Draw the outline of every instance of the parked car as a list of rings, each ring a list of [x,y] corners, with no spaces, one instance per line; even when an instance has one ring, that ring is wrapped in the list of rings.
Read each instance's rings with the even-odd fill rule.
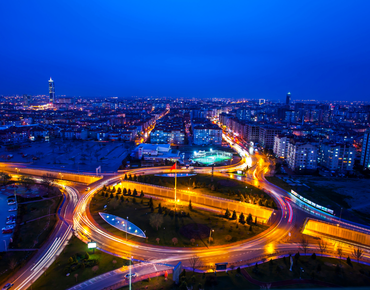
[[[13,229],[4,229],[3,227],[2,232],[4,234],[6,234],[13,233]]]
[[[3,230],[10,229],[14,229],[14,225],[7,225],[3,228],[1,229]]]
[[[138,274],[137,273],[133,273],[132,272],[131,277],[134,278],[138,277]],[[125,276],[125,280],[126,278],[127,280],[130,278],[130,274],[126,274]]]
[[[3,285],[5,286],[1,289],[3,290],[7,290],[11,288],[14,284],[10,283],[5,284],[7,285]]]
[[[12,205],[17,203],[16,202],[15,199],[8,199],[8,205]]]

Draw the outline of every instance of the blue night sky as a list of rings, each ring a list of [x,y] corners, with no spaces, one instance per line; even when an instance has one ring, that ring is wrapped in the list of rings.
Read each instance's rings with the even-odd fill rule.
[[[80,96],[118,96],[233,97],[278,99],[283,100],[289,90],[293,99],[352,100],[370,100],[370,1],[302,1],[247,1],[182,1],[178,0],[162,1],[82,1],[14,1],[0,1],[0,94],[48,94],[48,77],[54,78],[57,95]]]

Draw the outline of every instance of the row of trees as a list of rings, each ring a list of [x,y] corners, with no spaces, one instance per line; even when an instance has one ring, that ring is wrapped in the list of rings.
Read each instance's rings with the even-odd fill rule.
[[[125,188],[121,189],[120,187],[117,189],[114,187],[107,188],[104,184],[104,187],[99,191],[102,196],[113,198],[115,197],[118,198],[121,194],[124,196],[131,196],[131,195],[135,197],[138,196],[142,198],[144,195],[142,189],[139,196],[138,192],[135,188],[132,192],[131,189],[127,189]]]
[[[309,243],[307,239],[303,236],[300,242],[300,250],[306,255],[308,251],[309,247]],[[359,264],[359,261],[363,256],[364,251],[362,249],[358,248],[354,248],[351,254],[353,258],[355,258]],[[328,243],[324,240],[320,239],[318,243],[318,248],[321,254],[322,257],[325,252],[326,252],[328,247]],[[343,249],[339,244],[336,249],[336,253],[341,261],[342,258],[344,253],[343,254]],[[347,258],[347,262],[351,267],[352,265],[349,256]]]
[[[253,223],[253,218],[250,212],[247,216],[246,218],[242,212],[239,216],[239,223],[243,223],[242,224],[246,223],[250,225]],[[237,214],[235,210],[234,210],[232,214],[231,213],[229,209],[228,208],[225,212],[224,217],[228,219],[235,220],[237,220]],[[254,224],[257,224],[257,217],[256,215],[254,222]]]

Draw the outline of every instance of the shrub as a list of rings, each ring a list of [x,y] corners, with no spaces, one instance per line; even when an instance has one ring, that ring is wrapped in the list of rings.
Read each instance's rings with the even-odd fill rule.
[[[230,218],[231,214],[228,208],[225,213],[225,218]]]
[[[295,260],[298,261],[300,257],[300,255],[298,251],[295,255]]]
[[[232,240],[232,236],[230,235],[226,235],[225,238],[226,241],[231,241]]]
[[[236,220],[237,218],[236,212],[234,209],[232,216],[232,220]]]
[[[347,260],[348,261],[346,261],[349,266],[353,267],[350,257],[348,255]]]
[[[311,256],[311,259],[316,260],[316,254],[314,252]]]
[[[239,221],[240,223],[244,223],[245,221],[245,217],[243,213],[241,213],[239,217]]]
[[[237,270],[236,270],[239,275],[241,272],[240,266],[239,268],[238,266]],[[257,265],[257,264],[256,263],[256,265]]]

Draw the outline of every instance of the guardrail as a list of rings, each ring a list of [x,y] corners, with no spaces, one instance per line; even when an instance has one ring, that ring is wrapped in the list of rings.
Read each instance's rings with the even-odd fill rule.
[[[329,239],[333,239],[343,241],[341,242],[353,243],[357,245],[361,245],[366,247],[370,247],[370,234],[369,230],[360,228],[358,226],[350,227],[346,225],[344,226],[339,223],[335,224],[324,221],[314,219],[310,218],[307,218],[304,224],[303,228],[302,233],[311,235],[316,236],[323,236]]]

